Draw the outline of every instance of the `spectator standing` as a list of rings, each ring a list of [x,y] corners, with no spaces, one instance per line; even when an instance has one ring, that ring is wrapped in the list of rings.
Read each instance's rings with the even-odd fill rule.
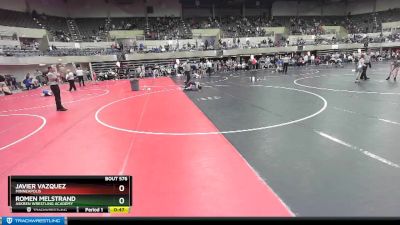
[[[364,55],[361,55],[360,59],[358,61],[356,72],[357,75],[356,80],[355,82],[358,83],[360,78],[362,79],[363,78],[362,73],[363,75],[363,67],[367,66],[365,64]]]
[[[18,86],[16,79],[12,74],[11,76],[12,88],[13,86],[14,90],[18,90],[19,89]]]
[[[187,87],[191,78],[191,66],[188,60],[183,64],[184,73],[186,77],[185,87]]]
[[[390,78],[393,74],[393,76],[394,81],[396,81],[396,78],[400,68],[400,60],[394,60],[391,65],[391,70],[388,77],[387,76],[386,80],[390,80]],[[395,71],[397,72],[394,72]]]
[[[75,84],[75,77],[73,73],[69,70],[67,70],[66,79],[68,81],[69,85],[69,91],[71,92],[73,88],[75,92],[77,90]]]
[[[285,55],[284,59],[283,57],[283,71],[286,75],[287,73],[288,67],[290,59],[288,55]]]
[[[211,75],[212,65],[211,61],[207,60],[206,64],[207,68],[207,71],[210,78]]]
[[[145,68],[145,66],[143,65],[142,64],[140,72],[140,76],[141,78],[145,77],[145,71],[146,73]]]
[[[365,66],[363,68],[363,73],[361,77],[361,79],[368,80],[366,79],[370,79],[366,76],[368,75],[366,74],[368,66],[371,68],[371,58],[369,53],[368,53],[364,55]]]
[[[372,54],[368,53],[366,54],[365,55],[365,63],[370,69],[371,67],[371,55]]]
[[[84,71],[86,72],[87,80],[93,81],[91,80],[93,80],[91,75],[90,71]]]
[[[43,78],[43,73],[37,69],[34,73],[34,77],[38,80],[39,83],[42,87],[46,82],[46,80],[44,76]]]
[[[97,82],[97,75],[95,71],[93,71],[92,76],[94,81]]]
[[[79,86],[81,87],[83,83],[83,86],[85,86],[84,79],[84,73],[82,69],[81,69],[79,65],[76,69],[76,74],[78,78]]]
[[[305,54],[304,57],[304,63],[305,65],[309,64],[309,58],[308,54]]]
[[[136,77],[141,77],[141,66],[139,66],[137,67],[135,73],[136,71]]]

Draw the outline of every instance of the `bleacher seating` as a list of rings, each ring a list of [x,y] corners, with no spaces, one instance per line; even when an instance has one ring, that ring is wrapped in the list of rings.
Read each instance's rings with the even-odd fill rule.
[[[182,19],[177,17],[154,17],[152,18],[148,18],[146,33],[146,38],[157,40],[163,40],[184,39],[190,39],[192,34],[191,34],[190,30]]]
[[[41,15],[34,13],[32,14],[33,18],[40,27],[45,29],[48,30],[51,35],[52,36],[48,38],[52,41],[63,41],[68,42],[73,40],[67,25],[67,19],[62,17],[49,16],[45,15]]]
[[[35,50],[21,49],[17,48],[3,47],[0,52],[0,56],[13,56],[22,57],[35,56],[39,56],[43,55],[39,50]]]
[[[58,49],[50,51],[47,52],[46,55],[53,56],[84,56],[103,55],[115,55],[120,53],[120,51],[116,49],[109,48],[105,49],[104,48],[100,48],[94,49],[96,48],[84,49],[72,49],[65,48],[61,49]]]
[[[106,34],[107,30],[106,27],[107,23],[107,19],[99,18],[101,19],[95,18],[87,18],[83,19],[81,18],[77,18],[79,19],[75,19],[76,23],[79,28],[80,33],[82,37],[82,40],[86,42],[99,41],[105,41],[106,39]]]
[[[222,32],[222,38],[243,37],[262,37],[268,35],[261,27],[279,27],[284,26],[289,28],[289,35],[317,35],[326,34],[322,27],[323,25],[336,25],[345,27],[350,34],[375,33],[381,31],[383,22],[400,21],[400,9],[393,9],[382,12],[371,13],[358,15],[336,16],[305,16],[295,17],[283,16],[270,18],[263,16],[251,16],[247,17],[233,16],[218,17],[213,19],[208,17],[188,18],[184,20],[179,17],[152,17],[100,18],[69,18],[50,16],[43,14],[39,14],[34,11],[32,13],[18,12],[8,10],[0,9],[0,25],[34,28],[43,28],[49,30],[49,41],[80,42],[107,41],[108,31],[115,30],[131,30],[135,29],[144,30],[146,40],[165,40],[188,39],[192,38],[192,34],[191,29],[196,29],[219,28]],[[336,40],[346,42],[359,42],[363,41],[365,37],[358,37],[355,35],[354,38],[350,38],[346,40]],[[371,42],[378,42],[383,37],[377,38],[375,36]],[[398,38],[392,35],[389,40]]]
[[[31,14],[29,13],[19,12],[8,10],[0,9],[0,25],[17,27],[32,28],[41,28],[33,19]]]

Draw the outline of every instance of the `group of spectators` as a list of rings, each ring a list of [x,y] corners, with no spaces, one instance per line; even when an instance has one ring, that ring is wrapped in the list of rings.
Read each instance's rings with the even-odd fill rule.
[[[99,26],[99,30],[104,30],[107,28],[109,28],[111,30],[128,30],[141,28],[135,23],[131,23],[130,21],[125,22],[124,20],[119,21],[116,23],[112,23],[112,20],[110,19],[106,19],[106,24],[105,26],[101,25]]]
[[[296,35],[320,35],[325,33],[322,27],[324,24],[321,19],[314,18],[298,17],[294,17],[290,18],[290,24],[289,28],[291,32],[291,34]]]
[[[158,17],[154,18],[148,18],[148,21],[146,25],[146,39],[159,40],[165,40],[186,39],[190,39],[192,36],[191,31],[186,25],[182,19],[177,17]]]
[[[17,90],[20,88],[18,82],[17,82],[15,77],[14,76],[9,74],[3,75],[0,74],[0,93],[2,93],[6,95],[12,94],[12,91]]]
[[[145,38],[149,40],[161,40],[184,39],[190,39],[192,36],[191,31],[182,19],[178,17],[150,17],[146,18],[128,18],[106,19],[105,26],[101,25],[99,28],[107,31],[114,30],[127,30],[140,29],[145,31]]]
[[[23,87],[27,90],[35,89],[47,84],[48,80],[45,74],[38,69],[33,73],[27,73],[24,80],[22,81]]]
[[[130,21],[129,19],[123,20],[118,20],[114,24],[112,19],[106,19],[105,23],[97,28],[99,32],[93,31],[94,34],[104,32],[102,31],[118,30],[144,29],[145,33],[146,39],[159,40],[184,39],[191,38],[191,29],[197,29],[218,28],[223,31],[223,37],[258,37],[268,35],[262,27],[268,27],[285,26],[289,28],[290,34],[295,35],[319,35],[328,33],[321,26],[328,25],[344,26],[351,34],[381,32],[381,23],[396,20],[396,13],[400,10],[396,9],[383,12],[355,15],[348,15],[344,17],[338,16],[327,16],[323,17],[319,16],[281,17],[270,18],[265,16],[251,16],[247,17],[237,16],[228,16],[216,18],[189,18],[184,20],[176,17],[152,17],[148,18],[144,21],[137,19]],[[61,30],[53,30],[52,32],[60,41],[71,41],[71,35]]]
[[[66,28],[66,22],[65,18],[59,17],[49,16],[44,13],[39,14],[34,9],[31,14],[32,18],[37,25],[44,29],[48,30],[51,35],[50,40],[55,41],[69,42],[73,40],[71,35]]]
[[[253,37],[264,36],[268,34],[261,27],[271,27],[284,26],[288,27],[291,35],[318,35],[327,34],[328,32],[323,29],[323,26],[342,26],[347,29],[350,34],[367,33],[372,33],[381,32],[381,23],[400,20],[400,9],[392,9],[387,11],[357,15],[337,16],[308,16],[286,17],[281,16],[270,18],[263,16],[251,16],[247,17],[237,16],[231,16],[215,18],[192,18],[186,19],[187,24],[193,29],[220,28],[223,32],[223,37]]]
[[[67,33],[62,30],[57,30],[55,31],[54,32],[53,41],[69,42],[73,41],[72,40],[71,34]]]
[[[265,26],[269,26],[268,25],[264,23],[267,22],[261,17],[256,18],[258,19],[253,20],[253,18],[249,19],[245,17],[232,17],[234,16],[226,18],[226,17],[221,19],[221,24],[223,24],[222,29],[223,27],[224,36],[229,37],[255,37],[264,36],[266,35],[266,31],[261,27]]]
[[[258,37],[267,35],[267,33],[262,27],[280,26],[281,24],[276,23],[275,20],[267,18],[262,16],[256,17],[227,16],[229,17],[211,18],[212,17],[204,18],[192,18],[186,19],[186,23],[190,26],[191,29],[201,29],[216,28],[221,29],[223,33],[222,37]]]
[[[268,35],[262,27],[271,27],[284,26],[289,28],[290,34],[313,35],[327,34],[321,26],[328,25],[344,26],[350,34],[365,33],[373,33],[380,32],[382,28],[382,22],[400,21],[400,9],[391,9],[386,11],[355,15],[348,14],[347,16],[281,16],[271,17],[263,15],[257,16],[223,16],[214,18],[208,17],[195,17],[183,19],[178,17],[149,17],[113,18],[103,18],[93,19],[93,26],[84,26],[83,24],[77,23],[78,30],[85,29],[90,29],[90,32],[81,32],[89,36],[82,35],[82,40],[100,40],[105,32],[112,30],[124,30],[141,29],[145,30],[146,39],[168,40],[175,39],[187,39],[192,37],[191,29],[197,29],[218,28],[222,30],[224,38],[241,37],[258,37]],[[74,19],[46,15],[32,11],[31,15],[27,14],[37,26],[48,30],[52,35],[55,40],[68,42],[74,40],[66,22]],[[75,20],[83,20],[79,18]]]
[[[145,29],[146,39],[176,40],[173,45],[167,41],[164,45],[156,46],[146,46],[142,43],[134,44],[123,49],[124,45],[103,49],[58,49],[54,47],[46,52],[38,52],[39,44],[36,40],[32,42],[22,41],[22,45],[14,48],[6,47],[0,47],[0,55],[13,56],[29,56],[38,55],[65,56],[69,55],[76,56],[104,55],[115,54],[120,55],[138,52],[143,53],[151,52],[160,53],[164,52],[219,49],[277,47],[309,45],[325,45],[347,43],[368,43],[391,42],[400,41],[400,33],[384,34],[377,34],[373,36],[367,36],[366,32],[381,32],[381,22],[400,20],[400,9],[387,10],[389,11],[358,15],[316,17],[307,16],[299,17],[280,17],[252,16],[248,17],[232,16],[213,18],[193,18],[185,19],[173,17],[125,18],[106,19],[105,25],[99,25],[96,29],[107,32],[114,29]],[[177,40],[190,38],[190,30],[194,28],[218,28],[222,30],[224,41],[211,39],[207,40],[200,38],[194,43],[183,44]],[[262,27],[285,26],[289,28],[291,34],[315,35],[315,39],[307,40],[299,39],[290,43],[283,37],[278,40],[272,40],[271,34],[267,33]],[[329,38],[321,36],[327,32],[323,29],[323,25],[341,25],[348,29],[349,33],[348,37],[342,38],[333,37]],[[52,29],[52,33],[61,41],[71,41],[71,36],[62,29]],[[52,22],[55,18],[34,12],[31,15],[38,20]],[[263,40],[255,42],[250,39],[240,40],[239,37],[264,37]]]
[[[93,76],[98,80],[139,77],[182,76],[187,68],[190,67],[191,76],[200,77],[210,75],[214,72],[225,72],[241,70],[266,69],[271,69],[277,72],[286,73],[288,66],[305,66],[310,65],[319,66],[323,65],[330,66],[343,66],[344,63],[357,63],[362,55],[367,56],[373,61],[379,61],[399,58],[399,52],[393,51],[391,52],[386,50],[381,52],[377,51],[370,51],[366,53],[352,52],[336,52],[318,56],[304,52],[299,54],[297,53],[292,53],[269,55],[263,55],[259,57],[253,57],[247,58],[243,57],[239,57],[219,59],[203,59],[195,61],[188,61],[165,64],[137,65],[111,70],[105,73],[101,72]],[[0,80],[5,80],[0,84],[7,87],[11,90],[29,90],[38,88],[48,84],[48,80],[46,73],[37,69],[36,71],[27,73],[24,79],[20,82],[12,75],[0,75]],[[92,80],[92,76],[89,71],[78,67],[72,70],[61,67],[58,69],[62,83],[78,80],[83,82],[84,76],[87,76],[87,80]],[[123,76],[118,76],[123,73]]]
[[[35,89],[47,84],[48,81],[46,76],[45,75],[45,74],[38,70],[34,71],[36,72],[31,73],[27,73],[22,81],[18,81],[14,75],[8,74],[4,75],[0,75],[0,80],[4,80],[4,82],[2,85],[6,86],[10,91],[24,90],[28,90]]]
[[[7,87],[10,91],[23,90],[30,90],[39,88],[47,85],[49,81],[47,75],[48,71],[44,71],[37,69],[33,72],[28,72],[22,80],[18,81],[14,75],[8,74],[4,75],[0,75],[0,80],[4,80],[2,84]],[[60,66],[59,71],[60,77],[60,81],[65,83],[72,78],[67,76],[70,71],[73,79],[79,81],[80,83],[83,82],[83,78],[85,75],[87,80],[92,80],[91,74],[88,70],[82,69],[78,66],[72,70],[64,68]]]
[[[62,48],[57,48],[48,51],[44,54],[51,56],[83,56],[102,55],[113,55],[117,54],[121,52],[119,49],[113,48],[92,48],[82,49]]]
[[[278,72],[285,72],[285,63],[287,73],[287,66],[305,66],[309,65],[320,66],[322,65],[339,67],[346,63],[355,63],[364,54],[371,58],[371,61],[379,61],[392,59],[398,57],[399,53],[394,51],[392,53],[386,50],[381,52],[368,51],[368,53],[348,52],[339,52],[329,53],[325,55],[318,55],[303,53],[298,54],[294,53],[267,55],[251,58],[240,57],[220,59],[205,59],[163,64],[154,64],[125,66],[113,70],[111,69],[105,73],[101,71],[97,77],[102,80],[107,79],[142,77],[177,76],[181,76],[185,73],[185,68],[189,67],[192,76],[199,77],[209,75],[214,72],[225,72],[241,70],[264,69],[272,69]]]
[[[140,53],[160,53],[167,52],[188,51],[211,50],[216,49],[214,38],[209,41],[208,39],[203,40],[201,39],[196,39],[194,43],[188,42],[184,42],[176,40],[174,41],[170,40],[165,42],[165,43],[158,46],[147,46],[142,43],[144,42],[139,42],[135,41],[129,46],[124,47],[123,53],[125,54]]]
[[[378,52],[370,51],[361,53],[355,52],[337,52],[324,55],[318,55],[303,53],[298,54],[296,53],[292,53],[269,55],[264,55],[259,57],[241,58],[240,57],[223,59],[202,61],[194,62],[190,62],[192,69],[192,73],[202,75],[206,74],[208,69],[215,72],[225,72],[241,70],[264,69],[272,69],[277,71],[275,72],[285,72],[285,63],[287,73],[287,66],[297,66],[295,67],[311,65],[318,66],[322,65],[339,67],[346,63],[356,63],[363,56],[367,56],[373,61],[379,61],[397,58],[399,54],[398,52],[392,52],[391,55],[388,51]],[[178,68],[183,67],[178,65]]]
[[[39,51],[39,43],[35,40],[32,42],[24,42],[19,46],[12,47],[6,46],[0,46],[0,55],[7,56],[16,56],[20,57],[27,56],[45,56],[43,55],[50,56],[82,56],[103,55],[118,55],[122,53],[122,47],[118,44],[114,44],[107,48],[79,48],[81,49],[73,48],[64,48],[58,47],[51,45],[47,51]]]

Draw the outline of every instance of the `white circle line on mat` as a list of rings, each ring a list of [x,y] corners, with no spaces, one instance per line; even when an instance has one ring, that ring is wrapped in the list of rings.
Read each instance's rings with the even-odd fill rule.
[[[4,97],[6,98],[0,98],[0,102],[3,101],[11,101],[22,98],[29,97],[35,97],[39,95],[41,95],[40,89],[43,90],[43,87],[40,88],[26,91],[27,92],[32,92],[32,93],[25,93],[25,95],[22,95],[23,92],[12,93],[14,94],[11,96],[1,96]],[[97,90],[101,90],[99,89],[81,89],[78,91],[84,91]],[[61,94],[64,93],[69,93],[69,91],[63,90],[61,90]],[[34,94],[32,94],[33,92],[38,92]],[[9,98],[10,97],[12,98]]]
[[[178,136],[204,135],[227,134],[240,133],[247,132],[264,130],[279,127],[285,126],[297,123],[311,118],[316,116],[324,111],[327,107],[327,103],[326,99],[319,95],[305,90],[298,89],[286,87],[276,86],[265,86],[259,85],[262,87],[281,89],[283,89],[300,92],[312,95],[323,101],[323,106],[316,112],[310,115],[294,120],[286,122],[273,125],[266,126],[254,128],[237,130],[226,131],[204,132],[160,132],[144,131],[128,129],[117,127],[106,123],[99,118],[99,114],[106,108],[116,103],[137,97],[168,91],[176,90],[178,89],[170,89],[146,93],[138,95],[128,97],[116,100],[109,103],[103,106],[96,111],[95,116],[96,121],[102,125],[111,129],[125,132],[141,134],[152,135]]]
[[[170,87],[178,87],[176,86],[180,84],[172,84],[170,85],[143,85],[144,88],[152,88],[165,87],[163,88]],[[219,80],[206,82],[201,82],[202,84],[206,84],[215,83],[223,81],[228,80],[228,77],[224,77],[224,78]]]
[[[98,90],[105,91],[105,92],[99,95],[93,96],[87,98],[83,98],[78,100],[69,101],[65,102],[62,103],[64,104],[68,104],[83,101],[88,100],[99,97],[106,95],[110,93],[110,91],[106,89],[90,89],[93,90]],[[46,105],[31,107],[18,109],[14,109],[2,111],[0,111],[0,113],[14,112],[26,110],[37,109],[50,107],[55,106],[55,102],[54,104],[50,104]]]
[[[0,113],[0,117],[11,116],[25,116],[34,117],[38,118],[42,120],[42,124],[36,129],[32,132],[17,140],[9,144],[0,147],[0,151],[1,151],[9,147],[19,143],[28,138],[32,136],[41,130],[46,125],[47,119],[42,116],[31,114],[5,114],[1,115]]]
[[[336,89],[319,87],[311,86],[298,83],[298,81],[308,79],[310,79],[322,77],[326,77],[328,75],[321,75],[319,76],[305,77],[297,79],[293,81],[295,85],[296,85],[307,88],[322,90],[337,92],[358,93],[356,94],[371,94],[390,95],[400,95],[400,93],[396,92],[385,92],[367,91],[358,91],[342,89]]]

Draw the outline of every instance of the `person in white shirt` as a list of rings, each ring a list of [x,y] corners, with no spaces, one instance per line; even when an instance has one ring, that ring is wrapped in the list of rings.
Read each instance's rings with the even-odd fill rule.
[[[361,56],[358,62],[356,72],[357,75],[356,80],[355,82],[358,83],[363,72],[363,67],[367,65],[365,65],[364,55],[361,55]]]
[[[174,65],[175,74],[176,76],[180,76],[179,71],[180,73],[179,69],[179,65],[180,64],[176,63]]]
[[[159,72],[158,68],[155,68],[153,71],[153,78],[158,77],[159,77]]]
[[[167,76],[170,76],[172,72],[172,68],[169,66],[167,66],[166,70]]]
[[[361,80],[362,79],[366,80],[370,78],[367,77],[367,74],[366,74],[368,66],[371,68],[371,58],[369,53],[365,54],[364,55],[364,60],[365,66],[363,67],[363,71],[361,76]]]
[[[353,56],[350,54],[349,54],[347,59],[349,62],[353,62]]]
[[[140,79],[141,78],[145,77],[146,74],[145,67],[143,64],[141,67]]]
[[[73,88],[75,92],[77,90],[75,84],[75,78],[73,73],[68,69],[66,75],[66,79],[69,83],[69,89],[70,93],[72,90]]]
[[[393,80],[396,81],[396,78],[398,73],[400,69],[400,61],[398,58],[396,61],[396,59],[391,63],[391,67],[389,75],[386,79],[386,80],[390,80],[390,78],[393,74]]]
[[[138,66],[136,69],[136,77],[141,77],[141,66]]]
[[[79,86],[81,87],[83,83],[83,86],[85,86],[84,79],[84,73],[82,69],[81,69],[79,65],[76,69],[76,74],[78,78]]]
[[[315,61],[315,56],[312,54],[310,58],[311,63],[312,65]]]
[[[283,71],[286,75],[287,73],[288,67],[290,59],[288,55],[285,55],[284,59],[283,57]]]

